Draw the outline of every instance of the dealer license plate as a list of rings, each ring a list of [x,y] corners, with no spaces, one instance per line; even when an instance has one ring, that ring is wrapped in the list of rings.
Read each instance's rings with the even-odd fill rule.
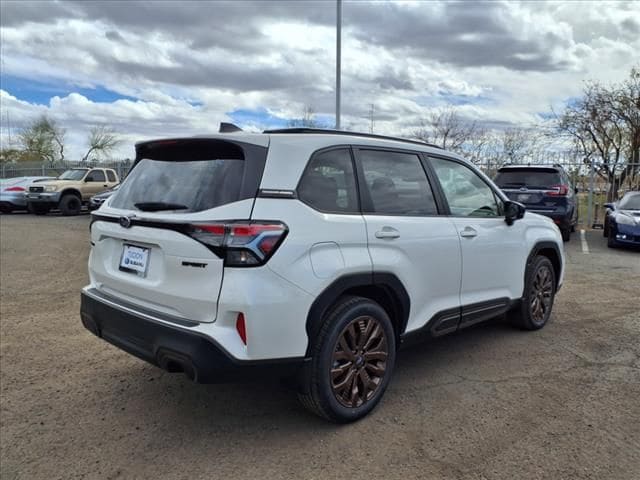
[[[123,253],[120,262],[120,270],[134,273],[142,277],[146,276],[148,266],[149,254],[150,249],[133,245],[125,244],[123,247]]]

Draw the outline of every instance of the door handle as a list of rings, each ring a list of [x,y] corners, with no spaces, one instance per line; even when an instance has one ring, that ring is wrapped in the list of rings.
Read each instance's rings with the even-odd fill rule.
[[[462,237],[469,238],[476,237],[477,235],[477,231],[471,227],[467,226],[460,232],[460,236]]]
[[[103,185],[104,187],[108,187],[108,185],[106,184]]]
[[[375,233],[375,237],[381,239],[390,239],[399,238],[400,236],[400,232],[394,228],[393,227],[385,226],[380,230],[376,232]]]

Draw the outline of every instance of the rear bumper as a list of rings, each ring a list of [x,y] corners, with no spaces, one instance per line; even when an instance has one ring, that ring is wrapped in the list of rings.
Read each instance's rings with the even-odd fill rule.
[[[89,289],[84,289],[81,295],[81,319],[84,326],[95,335],[125,351],[170,372],[183,372],[190,378],[199,383],[219,383],[268,377],[283,377],[295,375],[305,363],[305,358],[290,358],[253,361],[234,359],[213,339],[203,334],[184,327],[172,326],[152,320],[145,313],[137,314],[127,308],[119,308],[103,301]]]

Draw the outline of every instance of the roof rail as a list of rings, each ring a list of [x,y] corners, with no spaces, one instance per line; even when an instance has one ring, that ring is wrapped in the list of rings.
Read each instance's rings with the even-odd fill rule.
[[[264,130],[263,133],[268,134],[329,134],[361,137],[396,141],[409,143],[441,149],[443,148],[440,146],[418,140],[413,140],[400,137],[396,137],[358,132],[354,132],[339,130],[318,128],[300,127],[295,127],[293,128],[288,128]]]

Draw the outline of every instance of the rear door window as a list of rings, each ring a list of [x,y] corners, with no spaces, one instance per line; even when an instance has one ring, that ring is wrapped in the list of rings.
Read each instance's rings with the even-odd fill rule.
[[[356,183],[350,150],[346,148],[341,148],[322,152],[315,154],[310,161],[300,181],[298,188],[298,195],[301,201],[320,211],[339,213],[359,213]]]
[[[116,182],[116,178],[115,173],[111,170],[107,170],[107,175],[109,182]]]
[[[364,172],[365,182],[373,208],[366,212],[387,215],[418,216],[437,215],[437,209],[433,194],[419,156],[417,154],[378,150],[363,150],[358,150],[358,158]]]
[[[90,171],[86,178],[86,181],[95,182],[103,182],[103,184],[106,180],[105,176],[104,171],[100,170],[93,170],[91,171]]]
[[[559,172],[554,169],[528,168],[525,167],[521,168],[511,168],[499,171],[494,181],[500,188],[521,188],[523,187],[545,189],[563,183]]]
[[[200,145],[179,144],[163,147],[143,149],[139,154],[140,158],[123,183],[112,201],[111,206],[115,208],[148,211],[173,211],[177,213],[196,212],[214,208],[240,200],[243,187],[245,164],[243,149],[231,143],[215,141]]]

